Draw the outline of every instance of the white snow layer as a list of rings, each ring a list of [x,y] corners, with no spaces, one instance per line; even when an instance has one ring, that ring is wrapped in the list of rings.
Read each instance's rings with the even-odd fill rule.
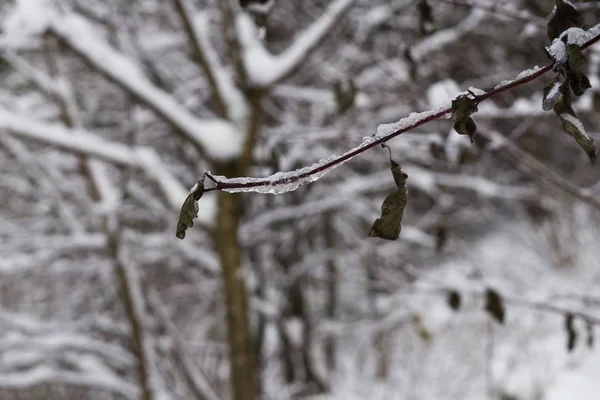
[[[85,19],[76,15],[67,15],[52,20],[51,29],[64,40],[76,51],[90,62],[100,71],[138,97],[142,101],[184,132],[190,139],[202,147],[211,158],[224,160],[233,158],[240,154],[243,146],[243,135],[231,124],[221,119],[200,119],[191,114],[183,105],[178,103],[173,96],[152,84],[144,75],[142,71],[136,63],[113,48],[98,36],[88,24]]]
[[[258,29],[249,16],[243,12],[238,15],[236,21],[236,28],[239,42],[242,48],[242,54],[246,72],[251,83],[257,87],[269,87],[281,80],[307,59],[308,53],[314,49],[331,29],[335,23],[352,4],[355,0],[336,0],[331,3],[326,11],[306,29],[298,34],[292,44],[280,54],[274,56],[263,46]]]
[[[0,24],[0,32],[2,32],[1,41],[4,45],[14,48],[18,48],[21,44],[26,43],[28,39],[42,34],[47,28],[51,19],[54,15],[54,11],[51,6],[50,1],[46,0],[18,0],[8,12],[5,18]]]

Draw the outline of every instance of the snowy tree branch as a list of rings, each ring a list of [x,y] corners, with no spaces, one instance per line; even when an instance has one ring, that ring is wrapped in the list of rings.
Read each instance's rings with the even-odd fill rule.
[[[307,58],[310,54],[321,42],[350,7],[355,0],[334,0],[323,14],[306,29],[296,37],[293,43],[279,55],[272,55],[263,45],[258,36],[257,29],[250,17],[244,13],[237,16],[236,26],[244,62],[245,70],[248,76],[249,84],[254,87],[263,89],[271,87],[293,73]]]
[[[105,374],[100,374],[97,370],[91,369],[83,373],[77,372],[57,370],[55,367],[40,365],[24,371],[12,372],[4,372],[0,373],[0,388],[13,389],[27,388],[44,383],[55,384],[63,384],[80,387],[96,389],[114,393],[124,397],[124,398],[134,400],[138,399],[139,390],[136,386],[121,379]]]
[[[487,2],[476,0],[440,0],[443,2],[459,6],[477,8],[504,16],[510,17],[510,18],[526,22],[530,22],[540,27],[546,27],[546,21],[542,18],[532,14],[524,10],[517,10],[511,9],[501,4],[492,2]]]
[[[180,335],[178,330],[171,320],[167,309],[164,307],[159,295],[155,290],[150,290],[148,294],[148,301],[167,330],[174,343],[175,352],[191,389],[200,400],[219,400],[219,396],[217,392],[205,375],[197,366],[189,355],[183,340]]]
[[[184,106],[180,104],[170,95],[152,84],[144,75],[140,68],[132,61],[99,38],[83,18],[73,14],[54,18],[49,28],[58,38],[99,72],[114,82],[144,104],[150,107],[162,117],[179,130],[209,157],[219,160],[227,160],[237,156],[241,152],[243,145],[242,135],[232,124],[220,119],[200,119],[191,114]]]
[[[524,169],[527,173],[536,175],[551,183],[560,189],[589,205],[600,210],[600,201],[596,196],[589,194],[586,190],[575,185],[570,181],[551,170],[545,165],[523,150],[511,142],[498,132],[493,131],[481,130],[481,134],[491,140],[494,146],[508,154],[515,161],[518,168]]]
[[[149,148],[131,148],[125,145],[108,141],[82,130],[74,129],[69,129],[57,124],[44,123],[35,121],[30,118],[11,112],[0,107],[0,127],[9,131],[16,136],[54,145],[67,151],[104,160],[120,166],[133,167],[143,170],[156,182],[168,201],[171,208],[177,209],[187,194],[180,182],[169,172],[153,149]]]
[[[205,12],[194,14],[194,10],[192,5],[189,0],[175,0],[176,6],[183,21],[189,39],[193,45],[196,60],[204,72],[213,90],[219,114],[234,121],[240,120],[245,114],[245,101],[241,92],[235,85],[231,76],[218,59],[218,56],[211,45],[208,34],[209,24],[209,17]]]

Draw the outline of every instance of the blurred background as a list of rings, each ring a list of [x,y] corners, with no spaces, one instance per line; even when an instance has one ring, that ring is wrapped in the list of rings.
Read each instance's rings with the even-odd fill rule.
[[[183,0],[1,0],[0,13],[0,399],[162,399],[345,399],[484,399],[519,400],[596,399],[600,388],[600,354],[593,343],[600,318],[599,173],[553,113],[542,111],[542,92],[552,73],[479,104],[475,142],[454,132],[450,119],[431,122],[389,141],[393,158],[408,175],[408,201],[398,241],[367,237],[385,196],[395,189],[387,151],[377,146],[314,182],[282,195],[209,192],[199,202],[199,216],[183,241],[175,237],[178,211],[189,190],[206,170],[224,176],[265,176],[306,166],[357,146],[381,124],[442,105],[469,88],[488,90],[530,68],[548,64],[546,26],[554,0],[327,0],[285,1]],[[572,103],[592,139],[600,140],[599,49],[585,51],[592,88]],[[573,1],[589,28],[600,22],[599,2]]]

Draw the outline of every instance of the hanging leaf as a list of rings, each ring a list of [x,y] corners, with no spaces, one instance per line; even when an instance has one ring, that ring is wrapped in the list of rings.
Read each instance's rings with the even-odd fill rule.
[[[401,229],[401,223],[405,206],[407,202],[406,180],[409,176],[402,171],[399,165],[391,157],[391,150],[386,146],[390,152],[390,157],[391,171],[395,182],[397,186],[397,190],[389,194],[385,199],[381,207],[381,216],[375,221],[369,234],[372,237],[377,237],[388,240],[394,240],[398,239]]]
[[[567,54],[567,65],[568,67],[566,71],[568,80],[572,90],[576,96],[581,96],[587,89],[591,88],[591,84],[587,75],[587,60],[583,54],[581,47],[576,44],[566,44]]]
[[[198,201],[202,196],[204,192],[204,184],[205,174],[202,177],[192,189],[182,205],[177,225],[176,233],[176,237],[183,240],[186,234],[186,230],[194,226],[193,220],[198,216]]]
[[[588,320],[586,320],[586,327],[587,339],[586,341],[588,348],[592,349],[594,345],[594,328],[592,323]]]
[[[571,96],[566,81],[561,84],[559,88],[561,95],[557,97],[553,107],[555,114],[561,119],[563,131],[572,136],[588,156],[592,164],[595,162],[597,156],[597,152],[592,138],[587,133],[583,125],[576,115],[571,105]]]
[[[571,313],[565,313],[565,329],[567,333],[567,350],[570,352],[574,350],[576,344],[577,338],[577,333],[574,328],[574,315]]]
[[[446,301],[448,305],[452,310],[456,311],[460,309],[461,305],[461,296],[459,292],[454,290],[450,290],[447,294]]]
[[[574,27],[582,28],[584,21],[584,19],[580,12],[568,1],[564,0],[556,0],[556,4],[553,11],[551,18],[547,24],[547,35],[551,41],[560,36],[560,34],[569,28]]]
[[[455,122],[453,127],[456,132],[460,134],[469,136],[472,144],[473,142],[473,136],[475,135],[477,126],[474,121],[470,116],[474,113],[478,111],[477,103],[473,99],[468,97],[468,95],[461,95],[452,101],[452,118]]]
[[[349,77],[345,77],[336,81],[333,88],[339,114],[343,114],[344,112],[348,110],[354,105],[357,92],[357,89],[353,80]]]
[[[485,311],[492,316],[495,320],[501,324],[503,324],[505,319],[505,310],[504,303],[500,295],[494,289],[488,288],[485,293]]]

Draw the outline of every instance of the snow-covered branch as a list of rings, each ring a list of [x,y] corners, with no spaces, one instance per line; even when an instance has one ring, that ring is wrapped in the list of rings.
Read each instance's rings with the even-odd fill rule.
[[[271,54],[264,46],[260,40],[256,26],[248,15],[241,13],[237,16],[236,25],[238,38],[243,56],[245,70],[248,76],[249,84],[258,88],[268,88],[287,77],[305,61],[309,55],[320,43],[350,7],[355,0],[334,0],[323,14],[306,29],[297,36],[294,41],[288,48],[278,55]]]
[[[491,140],[496,148],[505,152],[511,156],[516,162],[518,168],[524,168],[526,172],[534,174],[553,184],[558,188],[570,194],[576,198],[593,207],[600,210],[600,201],[597,197],[590,194],[584,189],[577,186],[570,181],[554,171],[550,170],[547,166],[511,142],[498,132],[492,131],[482,130],[481,134]]]
[[[64,43],[98,71],[134,96],[142,103],[148,106],[179,130],[195,144],[205,152],[208,157],[218,160],[228,160],[240,154],[243,146],[243,136],[233,124],[221,119],[200,119],[191,114],[183,105],[178,103],[170,94],[152,84],[144,75],[142,71],[134,62],[102,40],[82,17],[72,14],[53,18],[50,25],[50,30]]]
[[[246,111],[245,101],[243,95],[237,86],[235,85],[231,75],[227,70],[219,61],[218,56],[211,44],[208,36],[210,19],[206,12],[201,12],[194,15],[194,10],[192,5],[189,0],[175,0],[177,8],[183,20],[188,37],[192,42],[198,63],[203,70],[213,90],[218,107],[222,109],[222,114],[233,121],[240,121],[245,117]]]
[[[61,125],[39,122],[25,116],[0,108],[0,128],[4,128],[15,136],[51,144],[68,151],[83,155],[101,159],[122,166],[138,168],[145,171],[157,184],[167,199],[171,207],[177,209],[187,194],[180,182],[168,171],[154,150],[150,148],[132,148],[122,144],[108,141],[85,131],[68,129]]]
[[[91,365],[89,357],[80,359],[80,365],[89,367],[84,372],[62,371],[51,366],[41,365],[26,370],[13,372],[0,372],[0,388],[9,389],[16,389],[27,388],[44,383],[55,384],[63,384],[100,390],[117,394],[124,398],[133,400],[138,399],[139,391],[136,386],[122,379],[115,376],[104,373],[103,369],[94,368],[97,365]]]
[[[486,13],[479,9],[473,9],[467,18],[462,21],[457,26],[438,31],[427,37],[409,49],[410,59],[412,62],[417,63],[421,62],[425,57],[427,55],[459,40],[461,37],[477,28],[482,22]]]
[[[526,22],[532,23],[541,27],[545,27],[546,21],[542,18],[532,14],[530,12],[523,10],[515,10],[499,3],[476,0],[440,0],[443,2],[459,6],[477,8],[508,17]]]
[[[159,294],[154,290],[150,290],[148,294],[148,301],[154,310],[156,314],[166,328],[171,339],[174,343],[174,350],[189,384],[191,389],[199,399],[206,400],[218,400],[219,396],[216,390],[204,374],[198,367],[191,358],[183,340],[180,335],[178,330],[171,320],[168,312],[160,298]]]

